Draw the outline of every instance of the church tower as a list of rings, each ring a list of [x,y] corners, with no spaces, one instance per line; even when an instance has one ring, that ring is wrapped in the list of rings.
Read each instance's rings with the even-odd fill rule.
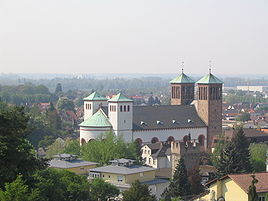
[[[184,73],[182,68],[182,73],[177,77],[174,79],[170,81],[171,87],[171,105],[190,105],[191,103],[194,99],[194,81],[189,77],[185,74]]]
[[[197,108],[199,116],[200,116],[207,125],[208,126],[207,139],[207,143],[209,148],[211,148],[213,143],[214,136],[219,135],[222,133],[222,86],[223,82],[216,77],[211,73],[211,69],[210,68],[209,73],[209,74],[200,79],[197,83],[198,89],[198,93]]]
[[[102,96],[96,92],[94,92],[87,97],[83,99],[84,101],[84,120],[86,120],[90,117],[102,106],[107,106],[107,98],[106,98]]]

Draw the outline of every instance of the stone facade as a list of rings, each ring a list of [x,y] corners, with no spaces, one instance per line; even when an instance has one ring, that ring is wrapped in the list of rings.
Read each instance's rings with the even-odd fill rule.
[[[177,84],[171,84],[171,105],[187,105],[191,104],[191,103],[194,99],[194,83],[181,83]]]

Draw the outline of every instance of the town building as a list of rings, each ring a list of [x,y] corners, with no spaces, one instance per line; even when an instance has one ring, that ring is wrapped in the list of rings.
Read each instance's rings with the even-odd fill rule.
[[[161,141],[163,142],[172,140],[181,141],[190,133],[192,138],[196,143],[200,143],[207,147],[211,147],[214,137],[222,133],[222,82],[210,72],[196,83],[183,72],[170,82],[171,86],[171,105],[135,106],[133,106],[133,100],[120,93],[108,100],[104,97],[95,92],[84,99],[84,121],[80,125],[80,143],[82,144],[102,136],[106,132],[112,131],[117,135],[121,135],[127,143],[136,140],[142,144],[154,143]],[[196,104],[191,104],[194,99],[194,89],[197,84],[197,97]]]
[[[268,92],[268,86],[237,86],[237,90],[247,91],[252,92],[262,92],[260,93],[264,92]]]
[[[157,176],[162,177],[166,177],[171,178],[179,161],[182,157],[184,159],[187,170],[190,171],[194,168],[198,168],[205,150],[204,145],[191,140],[189,135],[188,138],[183,141],[160,142],[149,144],[143,145],[141,149],[142,155],[143,160],[145,165],[155,168],[157,168]]]
[[[92,180],[97,178],[101,178],[110,183],[118,187],[121,192],[126,190],[130,188],[132,183],[138,179],[142,184],[147,184],[152,194],[156,195],[157,199],[161,197],[161,195],[169,184],[169,180],[158,178],[156,176],[156,169],[154,168],[134,164],[134,160],[126,159],[118,159],[114,160],[110,160],[110,165],[90,169],[88,180]]]
[[[68,154],[57,154],[59,155],[55,155],[53,159],[49,161],[49,166],[50,168],[61,169],[67,170],[75,173],[81,175],[87,175],[89,171],[89,169],[95,168],[96,167],[98,163],[86,161],[79,159],[78,158],[76,155]]]
[[[208,190],[204,193],[192,199],[194,201],[209,201],[213,200],[230,201],[248,201],[248,195],[249,187],[252,183],[253,177],[252,179],[252,174],[229,174],[217,180],[217,179],[213,180],[206,184]],[[256,190],[258,197],[258,201],[267,201],[268,199],[268,172],[263,172],[259,173],[255,173],[255,178],[259,181],[254,185],[256,186]]]

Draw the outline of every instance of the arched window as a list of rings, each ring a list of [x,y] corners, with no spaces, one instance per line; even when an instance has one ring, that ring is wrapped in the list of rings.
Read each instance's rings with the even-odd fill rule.
[[[167,142],[170,142],[175,141],[174,137],[173,136],[169,136],[167,140]]]
[[[123,106],[121,104],[120,108],[120,112],[124,111],[123,110]]]
[[[199,135],[198,140],[198,142],[202,145],[204,145],[205,140],[205,136],[203,135]]]
[[[91,104],[89,104],[89,108],[91,111]]]
[[[183,141],[186,142],[188,141],[188,135],[186,135],[183,137]]]
[[[86,141],[83,137],[81,140],[81,145],[87,144],[86,143]]]
[[[130,106],[128,104],[127,109],[128,113],[130,110]]]
[[[135,141],[140,145],[142,145],[142,139],[141,138],[137,138]]]
[[[157,137],[153,137],[151,141],[151,143],[155,143],[160,141],[159,140]]]
[[[126,112],[126,105],[124,105],[124,112]]]

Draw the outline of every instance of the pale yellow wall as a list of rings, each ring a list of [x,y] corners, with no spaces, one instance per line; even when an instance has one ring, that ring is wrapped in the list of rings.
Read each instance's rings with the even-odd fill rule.
[[[76,174],[82,175],[84,174],[88,174],[89,171],[88,170],[93,168],[97,168],[96,167],[95,163],[94,165],[83,166],[79,167],[71,168],[54,168],[57,169],[62,169],[70,171],[75,173]]]
[[[126,183],[126,176],[124,175],[119,174],[105,173],[101,173],[101,178],[105,180],[106,182],[122,184]],[[123,181],[122,182],[118,182],[118,176],[122,176],[123,177]]]
[[[126,183],[132,184],[130,183],[132,183],[136,180],[138,180],[142,182],[145,181],[149,181],[155,179],[155,170],[153,170],[151,171],[143,172],[143,176],[140,175],[140,173],[132,174],[127,175],[126,178]]]

